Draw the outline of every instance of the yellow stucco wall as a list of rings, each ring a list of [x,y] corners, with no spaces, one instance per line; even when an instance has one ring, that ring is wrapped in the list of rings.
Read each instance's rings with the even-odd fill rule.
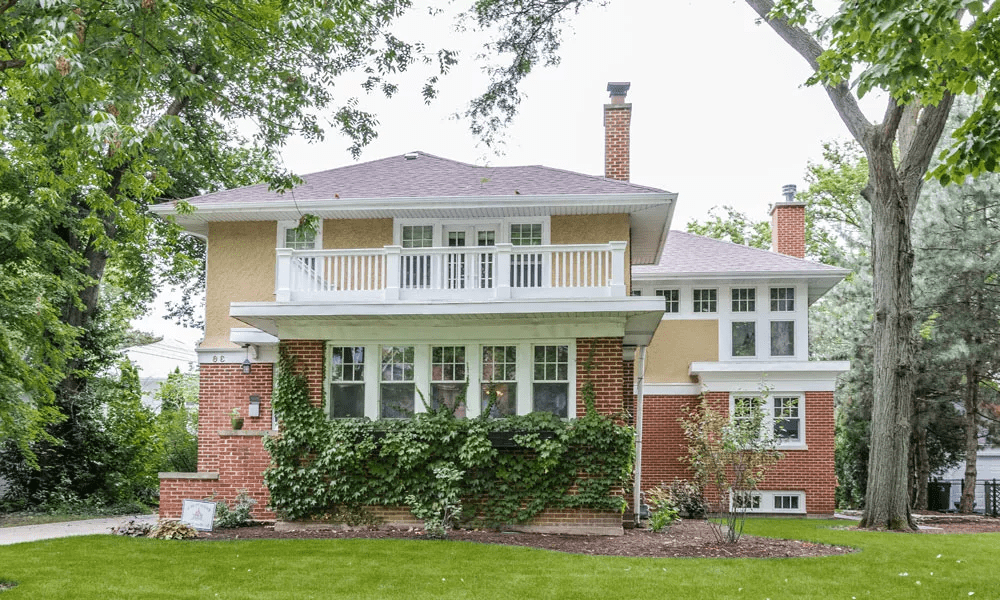
[[[214,222],[209,224],[206,283],[206,330],[202,348],[222,348],[237,347],[229,342],[230,327],[247,327],[247,325],[229,316],[230,303],[236,301],[273,301],[275,282],[275,250],[277,235],[277,223],[273,221],[255,222]]]
[[[382,219],[326,219],[323,223],[323,249],[331,249],[380,248],[393,243],[393,221],[390,217]]]
[[[718,320],[712,320],[665,320],[660,323],[648,348],[645,369],[645,382],[650,383],[691,383],[696,381],[687,374],[691,361],[719,361],[718,336]]]
[[[551,244],[599,244],[614,241],[625,241],[630,243],[626,248],[626,266],[625,273],[627,293],[630,293],[631,276],[630,239],[630,214],[600,214],[598,215],[556,215],[551,217],[550,224],[551,232]]]

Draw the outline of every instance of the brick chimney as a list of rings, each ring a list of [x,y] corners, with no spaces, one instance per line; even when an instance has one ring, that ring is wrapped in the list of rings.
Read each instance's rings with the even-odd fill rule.
[[[623,181],[629,181],[630,175],[630,135],[631,103],[625,103],[625,97],[630,87],[630,82],[609,82],[606,89],[610,94],[610,103],[604,105],[605,149],[605,178]]]
[[[774,204],[769,211],[772,219],[772,251],[798,258],[805,258],[805,202],[795,201],[796,185],[791,184],[782,186],[783,200]]]

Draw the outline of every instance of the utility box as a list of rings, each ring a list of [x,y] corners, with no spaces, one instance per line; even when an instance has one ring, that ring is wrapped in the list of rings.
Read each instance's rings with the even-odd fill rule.
[[[260,395],[251,395],[249,399],[248,416],[251,417],[260,417]]]

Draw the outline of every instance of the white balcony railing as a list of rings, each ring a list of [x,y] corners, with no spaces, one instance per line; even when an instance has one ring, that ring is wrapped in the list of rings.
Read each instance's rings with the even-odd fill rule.
[[[277,250],[276,300],[280,302],[297,301],[384,301],[446,299],[463,300],[528,298],[621,297],[625,296],[625,242],[611,242],[606,244],[581,245],[515,246],[510,244],[482,247],[453,247],[405,249],[399,246],[370,249],[332,250]]]

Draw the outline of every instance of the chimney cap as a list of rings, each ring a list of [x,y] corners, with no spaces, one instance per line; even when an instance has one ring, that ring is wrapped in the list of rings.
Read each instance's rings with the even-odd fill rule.
[[[619,96],[624,98],[630,88],[630,82],[609,82],[607,85],[607,90],[612,98]]]
[[[790,202],[794,201],[794,197],[798,187],[794,184],[787,184],[782,186],[782,194],[785,198],[785,202]]]

